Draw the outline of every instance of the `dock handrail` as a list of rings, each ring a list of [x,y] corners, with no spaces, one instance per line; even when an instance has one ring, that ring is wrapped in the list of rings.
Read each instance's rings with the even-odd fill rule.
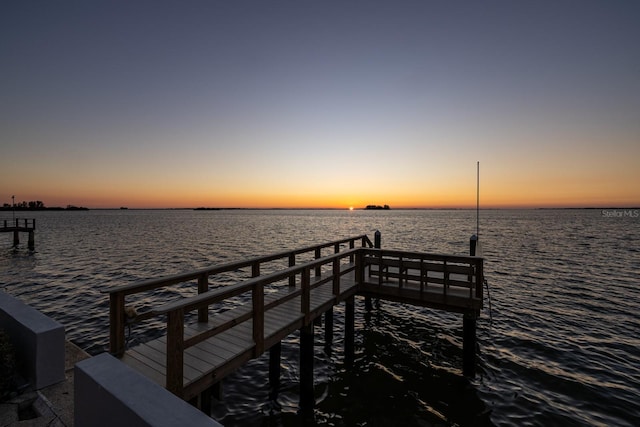
[[[251,267],[251,277],[257,277],[261,275],[260,270],[261,264],[282,259],[288,259],[289,268],[296,265],[296,255],[313,252],[316,261],[322,258],[322,249],[334,247],[334,254],[340,253],[341,244],[349,243],[348,255],[351,263],[354,259],[356,242],[360,242],[362,247],[373,247],[372,242],[366,234],[356,236],[298,249],[271,254],[250,259],[222,264],[189,272],[172,275],[109,288],[101,291],[110,295],[110,352],[119,357],[125,352],[125,328],[126,324],[125,303],[125,297],[134,294],[196,280],[199,294],[209,291],[209,277],[218,274]],[[198,322],[208,322],[208,311],[206,307],[201,307],[198,312]],[[154,316],[153,310],[136,316],[136,320],[141,321]],[[320,276],[322,263],[313,262],[316,276]],[[290,276],[290,285],[294,284],[295,277]],[[228,289],[236,285],[224,287]],[[276,273],[282,273],[283,269]]]
[[[445,294],[450,286],[455,286],[469,289],[469,298],[478,299],[482,305],[484,276],[483,267],[483,258],[475,256],[424,253],[395,250],[362,248],[365,266],[378,266],[377,270],[369,270],[371,274],[378,276],[378,284],[382,284],[384,277],[393,277],[398,279],[400,288],[408,281],[412,280],[419,284],[420,292],[424,292],[429,283],[443,285],[442,289]],[[389,267],[394,267],[397,271],[391,272]],[[429,275],[429,272],[438,274],[439,276]]]
[[[334,269],[327,275],[334,283],[333,291],[334,297],[339,297],[340,277],[351,272],[356,266],[340,269],[340,261],[357,255],[361,248],[354,248],[263,275],[251,278],[240,283],[171,302],[153,310],[153,315],[167,315],[166,388],[181,397],[183,386],[183,356],[186,349],[220,333],[242,321],[252,319],[253,341],[252,357],[257,357],[265,351],[265,311],[285,302],[294,296],[302,295],[300,313],[306,325],[311,322],[310,292],[312,287],[311,270],[331,263]],[[185,314],[194,310],[207,309],[210,305],[247,292],[251,292],[252,309],[248,312],[213,328],[184,339]],[[300,288],[291,293],[288,298],[276,300],[270,305],[264,305],[264,289],[267,285],[300,275]]]
[[[28,231],[35,230],[36,218],[15,218],[13,219],[6,219],[0,220],[0,228],[4,229],[13,230],[21,230]]]

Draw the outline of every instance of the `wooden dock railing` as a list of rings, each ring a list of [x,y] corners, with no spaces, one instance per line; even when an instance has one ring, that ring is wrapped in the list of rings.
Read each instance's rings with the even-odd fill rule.
[[[353,297],[359,295],[440,309],[464,314],[464,352],[465,373],[475,360],[475,321],[483,305],[483,259],[479,257],[434,254],[374,248],[366,234],[341,240],[241,261],[228,263],[195,271],[112,288],[104,291],[110,295],[110,349],[112,353],[182,398],[189,400],[199,395],[250,359],[255,358],[274,346],[295,330],[301,330],[301,356],[312,352],[313,341],[307,343],[314,319],[325,313],[331,313],[334,306],[345,301],[345,358],[353,349]],[[127,315],[126,302],[133,303],[133,295],[190,282],[197,282],[197,293],[166,303],[159,304],[135,316]],[[126,350],[125,328],[128,323],[164,316],[166,335]],[[210,283],[218,274],[233,272],[236,278],[234,283],[210,290]],[[240,301],[231,304],[232,308],[224,311],[216,305],[240,296]],[[240,269],[250,269],[249,277],[242,277]],[[304,382],[312,391],[312,380]],[[213,310],[216,314],[210,320],[209,313]]]
[[[234,285],[228,286],[170,303],[152,311],[154,315],[166,315],[166,388],[178,396],[183,396],[184,356],[186,350],[233,327],[251,319],[253,344],[250,357],[254,359],[291,332],[286,330],[281,334],[272,335],[267,341],[265,327],[265,313],[299,296],[300,304],[297,315],[290,313],[292,319],[297,318],[301,321],[295,324],[295,329],[312,322],[314,318],[326,311],[326,307],[319,306],[313,307],[311,303],[311,290],[331,281],[333,297],[324,304],[332,307],[355,293],[355,289],[347,294],[340,294],[341,277],[355,271],[358,264],[347,262],[357,254],[358,248],[341,252],[271,273],[255,277]],[[251,292],[251,310],[237,310],[234,316],[207,328],[200,328],[198,332],[185,338],[185,314],[195,310],[207,310],[210,306],[223,300]],[[265,299],[265,287],[271,284],[292,279],[298,286],[285,290],[276,298]],[[319,280],[313,280],[312,271],[326,265],[331,265],[330,271]],[[229,369],[236,369],[240,365],[233,364]]]
[[[125,329],[128,319],[126,312],[127,297],[145,292],[182,284],[193,281],[197,281],[197,295],[209,291],[209,281],[211,277],[222,273],[233,272],[246,268],[251,268],[251,277],[257,277],[261,275],[262,266],[275,261],[285,261],[289,267],[296,265],[296,257],[305,254],[312,254],[315,259],[322,258],[324,249],[333,248],[333,253],[339,253],[343,245],[348,244],[348,249],[354,249],[357,242],[363,247],[372,246],[370,239],[366,234],[293,250],[215,266],[181,274],[143,281],[107,289],[102,293],[108,293],[110,298],[110,352],[119,357],[125,352]],[[136,313],[135,318],[129,317],[129,321],[139,322],[155,316],[153,309],[142,313]],[[198,322],[208,322],[208,309],[204,306],[198,309]],[[321,276],[321,263],[314,266],[315,277]],[[350,253],[350,263],[354,260],[355,253]],[[289,283],[294,286],[292,275]],[[232,286],[224,288],[225,292]]]
[[[450,310],[455,304],[455,298],[464,303],[456,311],[467,312],[469,308],[480,311],[483,300],[483,261],[482,257],[461,256],[376,249],[362,249],[365,267],[375,267],[369,269],[369,277],[377,277],[375,282],[367,281],[362,290],[367,293],[381,294],[399,301],[414,304],[421,299],[433,306],[447,305]],[[384,286],[390,279],[394,279],[393,286]],[[416,298],[416,292],[423,298]],[[428,298],[423,297],[428,293]]]
[[[0,231],[31,231],[35,230],[36,219],[32,218],[15,218],[13,219],[8,219],[0,220]]]

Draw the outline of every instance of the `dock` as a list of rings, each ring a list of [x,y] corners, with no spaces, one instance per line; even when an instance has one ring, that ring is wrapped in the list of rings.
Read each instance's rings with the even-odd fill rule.
[[[378,233],[374,245],[366,234],[308,247],[225,264],[177,275],[148,280],[107,289],[110,301],[110,353],[134,369],[179,397],[197,405],[209,413],[211,397],[223,379],[249,361],[269,351],[269,379],[272,399],[276,397],[279,385],[281,341],[294,331],[300,331],[300,409],[313,409],[313,357],[314,325],[324,318],[325,340],[330,342],[333,335],[333,306],[345,304],[344,346],[346,361],[353,360],[355,296],[364,296],[367,309],[371,309],[370,299],[375,298],[459,313],[463,315],[463,374],[470,376],[475,374],[476,321],[483,306],[483,259],[479,257],[436,254],[381,249]],[[161,337],[128,348],[124,330],[131,324],[145,322],[152,318],[164,320],[165,332]],[[194,295],[157,305],[150,304],[153,293],[173,286],[192,287]],[[216,278],[231,273],[242,278],[230,285],[216,285]],[[137,312],[141,304],[146,309]]]
[[[16,218],[10,219],[0,220],[0,233],[13,233],[13,244],[14,248],[20,244],[19,233],[23,232],[28,233],[28,246],[29,250],[33,251],[35,247],[34,235],[36,224],[36,220],[33,218]]]

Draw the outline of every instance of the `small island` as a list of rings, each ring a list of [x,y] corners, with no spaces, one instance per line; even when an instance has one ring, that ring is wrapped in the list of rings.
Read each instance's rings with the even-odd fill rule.
[[[365,210],[390,210],[390,206],[385,204],[384,206],[376,205],[367,205],[365,208]]]

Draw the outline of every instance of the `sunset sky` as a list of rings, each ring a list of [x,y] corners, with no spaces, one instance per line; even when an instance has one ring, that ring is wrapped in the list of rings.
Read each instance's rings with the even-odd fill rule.
[[[311,207],[344,208],[380,203],[400,207],[473,207],[476,199],[476,161],[481,166],[481,202],[483,207],[640,206],[640,2],[636,1],[217,1],[5,1],[0,2],[0,202],[42,200],[48,206],[127,207]]]

